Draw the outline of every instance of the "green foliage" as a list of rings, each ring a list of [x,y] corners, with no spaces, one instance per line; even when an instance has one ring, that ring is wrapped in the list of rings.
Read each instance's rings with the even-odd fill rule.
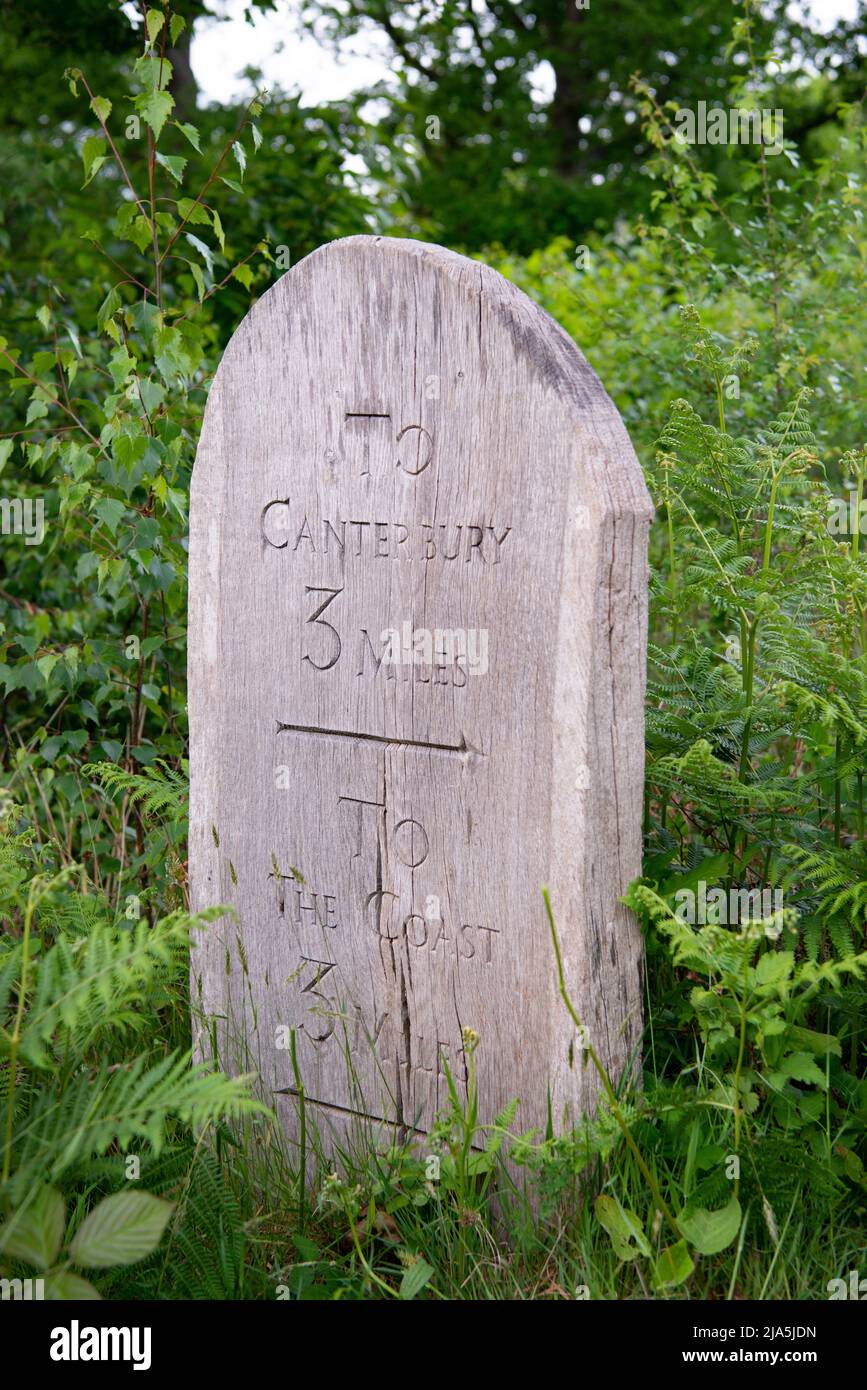
[[[174,820],[182,818],[186,812],[188,792],[188,763],[182,759],[180,772],[175,771],[162,759],[158,759],[140,774],[128,772],[114,764],[103,763],[82,766],[82,775],[96,777],[110,793],[120,791],[126,794],[128,804],[140,806],[143,813],[148,817],[165,815]]]
[[[228,1117],[255,1113],[260,1107],[250,1099],[243,1079],[229,1079],[191,1062],[189,1052],[167,1049],[153,1034],[152,1011],[168,988],[176,991],[185,974],[190,929],[203,928],[220,910],[194,918],[178,912],[153,924],[132,926],[106,918],[91,919],[87,932],[67,930],[70,869],[52,876],[40,874],[26,835],[11,836],[7,826],[0,834],[0,912],[6,931],[0,946],[0,1112],[3,1118],[0,1176],[0,1258],[34,1265],[45,1274],[51,1297],[99,1296],[68,1268],[100,1269],[141,1259],[157,1245],[172,1207],[154,1194],[131,1190],[110,1195],[93,1207],[77,1226],[63,1261],[59,1253],[66,1222],[62,1184],[82,1180],[97,1158],[110,1152],[160,1153],[180,1126],[201,1130]]]
[[[91,1211],[78,1228],[66,1251],[61,1252],[66,1219],[64,1199],[58,1189],[44,1185],[37,1188],[30,1201],[19,1207],[0,1230],[0,1255],[36,1268],[44,1279],[45,1297],[57,1301],[98,1299],[100,1295],[92,1283],[76,1273],[70,1266],[96,1269],[132,1263],[148,1255],[158,1244],[172,1211],[172,1205],[147,1193],[130,1191],[106,1197]]]
[[[472,7],[417,5],[414,30],[387,3],[366,7],[396,44],[398,96],[377,128],[356,101],[313,112],[282,93],[236,112],[197,111],[184,56],[197,3],[176,14],[153,6],[130,55],[120,15],[97,31],[89,3],[52,18],[38,2],[28,16],[57,58],[50,92],[23,28],[0,65],[34,86],[32,119],[0,96],[0,149],[10,157],[0,245],[3,316],[0,469],[8,498],[45,500],[46,537],[4,536],[14,575],[0,590],[0,695],[7,738],[0,818],[0,1265],[44,1272],[50,1297],[328,1298],[609,1297],[819,1297],[864,1236],[864,1024],[867,904],[863,786],[867,721],[867,570],[860,538],[867,466],[858,388],[864,369],[863,115],[847,98],[861,59],[826,83],[769,73],[770,28],[748,7],[724,64],[708,24],[677,44],[678,11],[650,16],[656,46],[630,88],[631,48],[600,14],[557,5]],[[316,1197],[244,1083],[190,1062],[188,976],[189,931],[208,927],[186,911],[185,619],[189,474],[208,388],[226,335],[283,266],[332,236],[369,227],[379,226],[489,249],[485,256],[547,306],[587,352],[626,418],[654,496],[644,873],[627,895],[645,930],[648,972],[642,1087],[604,1077],[598,1111],[573,1132],[515,1133],[516,1104],[482,1126],[469,1037],[466,1094],[447,1075],[448,1099],[429,1136],[376,1152],[346,1144],[336,1173],[307,1115]],[[729,102],[786,108],[786,150],[684,148],[672,137],[676,107],[706,85]],[[591,129],[577,142],[568,58],[595,102]],[[540,58],[557,65],[557,100],[543,113],[528,84]],[[327,28],[355,31],[359,8],[310,4]],[[376,200],[359,193],[343,168],[347,152],[363,153]],[[443,140],[426,139],[425,118],[440,113]],[[639,191],[636,151],[650,176],[650,197]]]
[[[382,188],[383,227],[475,252],[500,242],[514,255],[527,255],[556,237],[585,241],[591,230],[639,213],[650,201],[642,167],[650,146],[640,118],[641,101],[629,84],[637,70],[662,101],[693,108],[698,101],[726,101],[738,70],[720,61],[719,8],[694,0],[687,4],[652,0],[624,8],[614,24],[604,6],[553,0],[319,0],[305,0],[302,9],[309,31],[325,43],[372,32],[390,58],[390,77],[352,102],[351,142]],[[834,77],[820,82],[805,77],[806,55],[824,50],[825,42],[804,19],[793,21],[786,5],[774,0],[752,14],[758,50],[775,50],[796,74],[783,85],[787,132],[807,150],[823,136],[833,142],[837,105],[860,98],[864,85],[864,62],[854,43],[838,68],[815,61]],[[704,152],[726,188],[736,188],[743,172],[728,150],[712,146]]]

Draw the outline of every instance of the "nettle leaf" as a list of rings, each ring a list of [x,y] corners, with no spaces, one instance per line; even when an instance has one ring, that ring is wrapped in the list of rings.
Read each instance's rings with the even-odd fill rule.
[[[240,171],[241,177],[243,179],[247,164],[247,159],[246,152],[240,141],[234,141],[232,147],[233,152]]]
[[[733,1196],[726,1206],[716,1211],[698,1208],[686,1216],[681,1216],[677,1223],[684,1236],[702,1255],[710,1255],[718,1253],[727,1247],[735,1238],[739,1230],[742,1217],[741,1209],[738,1199]]]
[[[798,1026],[790,1026],[788,1033],[789,1041],[799,1048],[805,1048],[817,1055],[823,1056],[829,1053],[838,1057],[842,1055],[842,1048],[840,1040],[834,1036]]]
[[[233,191],[243,196],[244,194],[244,190],[242,186],[238,181],[226,176],[220,175],[220,181],[222,182]]]
[[[184,17],[178,14],[172,14],[170,21],[170,39],[172,46],[175,46],[180,35],[186,27],[186,21]]]
[[[160,91],[150,91],[138,96],[135,100],[136,108],[150,127],[156,140],[158,140],[175,104],[174,99],[168,92]]]
[[[232,271],[232,277],[237,280],[243,285],[245,289],[250,289],[253,281],[253,273],[249,264],[243,263],[234,267]]]
[[[1,474],[12,453],[14,446],[14,439],[0,439],[0,472]]]
[[[70,1254],[75,1263],[86,1268],[105,1268],[133,1263],[146,1257],[158,1246],[173,1209],[173,1205],[148,1193],[135,1191],[124,1191],[105,1198],[84,1220],[70,1245]]]
[[[262,136],[256,124],[251,122],[250,128],[254,146],[254,150],[258,151],[262,143]]]
[[[163,12],[155,9],[148,9],[146,16],[146,29],[149,46],[153,46],[164,25],[165,19]]]
[[[824,1088],[826,1080],[825,1074],[819,1067],[814,1058],[806,1053],[795,1053],[783,1059],[779,1066],[778,1071],[783,1075],[793,1080],[816,1085]]]
[[[200,135],[198,129],[193,125],[189,123],[176,122],[174,123],[197,152],[201,154],[200,139]]]
[[[40,1269],[47,1269],[54,1263],[59,1252],[65,1227],[65,1206],[62,1194],[53,1187],[42,1185],[31,1203],[24,1209],[15,1213],[0,1231],[0,1252],[14,1259],[19,1259]]]
[[[104,124],[107,120],[112,108],[112,104],[110,100],[101,96],[96,96],[90,100],[90,107],[99,120]]]
[[[180,156],[170,156],[157,152],[155,161],[165,168],[175,182],[179,184],[182,182],[183,171],[189,161],[185,158]]]
[[[185,236],[188,241],[199,253],[205,261],[209,275],[213,278],[213,254],[210,248],[202,241],[192,233],[186,231]]]
[[[762,957],[756,968],[756,981],[758,985],[774,987],[781,985],[788,980],[794,967],[794,954],[790,951],[770,952]]]

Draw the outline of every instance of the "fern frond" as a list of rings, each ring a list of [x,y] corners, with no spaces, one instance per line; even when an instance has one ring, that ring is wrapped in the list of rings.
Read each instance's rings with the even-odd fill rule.
[[[150,816],[167,815],[171,819],[180,819],[185,815],[188,797],[188,763],[182,762],[180,771],[173,770],[165,760],[158,759],[139,773],[131,773],[115,764],[106,762],[87,764],[82,769],[83,774],[94,777],[111,793],[123,792],[132,804],[139,805],[144,814]]]
[[[190,1055],[174,1052],[152,1064],[144,1055],[119,1069],[103,1066],[94,1073],[81,1073],[71,1078],[62,1090],[49,1089],[34,1093],[30,1110],[16,1125],[13,1143],[13,1199],[36,1179],[55,1181],[83,1158],[106,1153],[113,1144],[128,1152],[132,1145],[145,1143],[157,1154],[164,1145],[170,1120],[177,1120],[196,1130],[225,1118],[267,1113],[267,1107],[250,1095],[250,1077],[229,1078],[202,1065],[191,1065]]]

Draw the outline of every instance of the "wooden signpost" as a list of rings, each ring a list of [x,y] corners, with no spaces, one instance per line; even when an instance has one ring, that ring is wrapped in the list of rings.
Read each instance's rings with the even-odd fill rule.
[[[587,1036],[615,1075],[636,1059],[641,1031],[641,951],[638,927],[617,899],[640,868],[649,496],[619,414],[575,345],[549,317],[489,267],[414,241],[358,236],[323,247],[290,271],[256,305],[230,341],[211,392],[193,478],[190,569],[191,905],[233,904],[237,916],[212,924],[193,953],[193,1000],[201,1046],[208,1037],[226,1068],[254,1068],[296,1139],[298,1075],[320,1132],[343,1134],[353,1117],[424,1134],[446,1101],[446,1067],[465,1091],[471,1049],[482,1120],[519,1098],[518,1127],[573,1124],[594,1105],[597,1078],[581,1056]],[[569,989],[586,1035],[577,1032],[560,999],[541,885],[549,886]]]

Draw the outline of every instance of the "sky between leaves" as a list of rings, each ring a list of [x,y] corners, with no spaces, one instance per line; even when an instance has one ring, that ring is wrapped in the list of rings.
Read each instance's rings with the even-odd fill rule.
[[[252,84],[242,73],[248,66],[261,71],[265,85],[278,86],[287,91],[300,90],[304,104],[341,99],[388,76],[391,69],[386,43],[372,34],[363,33],[342,46],[340,58],[299,32],[296,20],[300,0],[284,0],[276,12],[253,11],[253,23],[246,22],[247,0],[209,0],[215,19],[196,22],[190,59],[203,102],[228,103],[250,92]],[[838,20],[855,18],[859,0],[812,0],[809,10],[822,31],[830,30]],[[553,92],[553,75],[543,63],[535,75],[537,96],[542,100]],[[808,6],[795,2],[789,7],[793,13],[803,13]],[[123,8],[138,20],[134,4]]]

